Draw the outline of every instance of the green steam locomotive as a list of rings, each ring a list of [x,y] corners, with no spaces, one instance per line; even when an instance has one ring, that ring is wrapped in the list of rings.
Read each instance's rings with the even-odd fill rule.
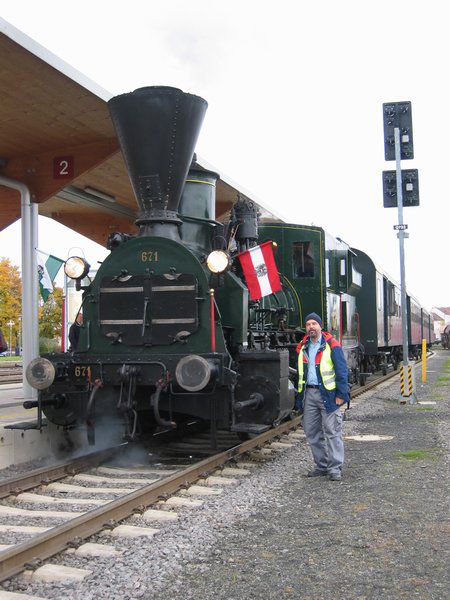
[[[37,406],[40,420],[44,414],[52,423],[69,428],[86,426],[91,443],[94,439],[95,428],[104,416],[119,418],[126,436],[132,439],[155,428],[172,429],[194,420],[210,425],[213,437],[218,429],[231,430],[243,436],[262,433],[293,414],[296,379],[296,348],[303,335],[303,316],[313,311],[320,313],[326,329],[342,342],[349,366],[350,384],[362,379],[389,355],[389,339],[380,353],[379,346],[361,338],[361,332],[373,335],[369,327],[361,326],[359,314],[376,323],[379,316],[372,313],[363,290],[362,264],[348,244],[316,227],[265,221],[259,222],[257,205],[245,197],[238,198],[226,223],[215,220],[215,185],[219,175],[201,168],[194,159],[194,150],[207,105],[204,99],[169,87],[147,87],[114,98],[108,103],[139,208],[136,236],[114,232],[108,239],[109,254],[90,283],[83,285],[90,266],[80,257],[69,258],[64,269],[83,292],[83,323],[75,352],[46,354],[32,361],[26,370],[29,383],[39,390],[38,401],[25,403],[28,407]],[[267,241],[275,250],[275,259],[281,282],[279,290],[252,301],[238,256]],[[365,356],[365,343],[373,356]]]

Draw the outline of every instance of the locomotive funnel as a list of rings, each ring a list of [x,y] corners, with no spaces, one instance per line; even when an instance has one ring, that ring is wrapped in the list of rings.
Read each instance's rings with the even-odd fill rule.
[[[178,238],[178,225],[180,221],[177,216],[178,206],[207,106],[207,102],[203,99],[175,88],[155,86],[140,88],[131,93],[123,94],[113,98],[108,102],[111,115],[140,211],[136,223],[140,228],[139,235],[155,235]]]

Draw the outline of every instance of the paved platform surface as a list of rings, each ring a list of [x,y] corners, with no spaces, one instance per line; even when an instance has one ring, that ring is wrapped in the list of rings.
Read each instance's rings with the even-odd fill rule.
[[[218,539],[215,548],[200,565],[187,567],[159,598],[166,600],[176,590],[186,599],[221,599],[225,600],[292,598],[305,600],[352,599],[358,600],[387,599],[450,599],[449,558],[449,479],[448,475],[450,396],[450,351],[439,351],[429,362],[427,384],[417,386],[418,405],[399,406],[398,381],[371,396],[365,405],[362,401],[352,412],[349,423],[353,421],[359,435],[386,436],[377,441],[346,440],[346,461],[343,481],[337,484],[324,478],[305,478],[304,447],[295,449],[278,467],[281,481],[277,494],[248,518],[244,519]]]
[[[35,409],[25,410],[22,405],[24,400],[22,383],[8,383],[0,385],[0,427],[10,423],[27,420],[35,420],[37,417]]]

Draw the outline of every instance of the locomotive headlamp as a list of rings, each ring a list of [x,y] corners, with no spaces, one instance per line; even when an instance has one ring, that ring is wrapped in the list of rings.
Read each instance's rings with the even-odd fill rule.
[[[67,259],[64,266],[64,271],[67,276],[72,279],[82,279],[88,274],[90,267],[89,263],[83,258],[76,256],[74,256]]]
[[[231,265],[231,258],[229,254],[225,251],[221,250],[215,250],[210,253],[207,258],[206,263],[209,270],[213,273],[222,273],[229,269]]]
[[[177,383],[184,389],[191,392],[195,392],[201,390],[206,387],[215,371],[215,366],[202,357],[197,355],[184,356],[180,361],[179,361],[175,370],[175,375]]]
[[[48,388],[53,382],[55,378],[55,369],[53,364],[47,359],[39,357],[32,360],[26,368],[26,378],[31,387],[40,390]]]

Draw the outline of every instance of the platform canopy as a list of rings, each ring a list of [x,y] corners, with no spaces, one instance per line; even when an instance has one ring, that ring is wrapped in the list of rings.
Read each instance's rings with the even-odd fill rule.
[[[39,204],[39,214],[49,217],[103,245],[111,231],[136,232],[134,223],[137,207],[107,106],[107,101],[111,95],[5,21],[0,18],[0,150],[0,175],[24,183],[30,189],[31,201]],[[0,185],[0,231],[16,220],[21,216],[20,196],[17,191]],[[216,215],[219,219],[228,212],[240,193],[250,197],[247,192],[222,175],[217,185]],[[198,165],[221,172],[198,157]]]

